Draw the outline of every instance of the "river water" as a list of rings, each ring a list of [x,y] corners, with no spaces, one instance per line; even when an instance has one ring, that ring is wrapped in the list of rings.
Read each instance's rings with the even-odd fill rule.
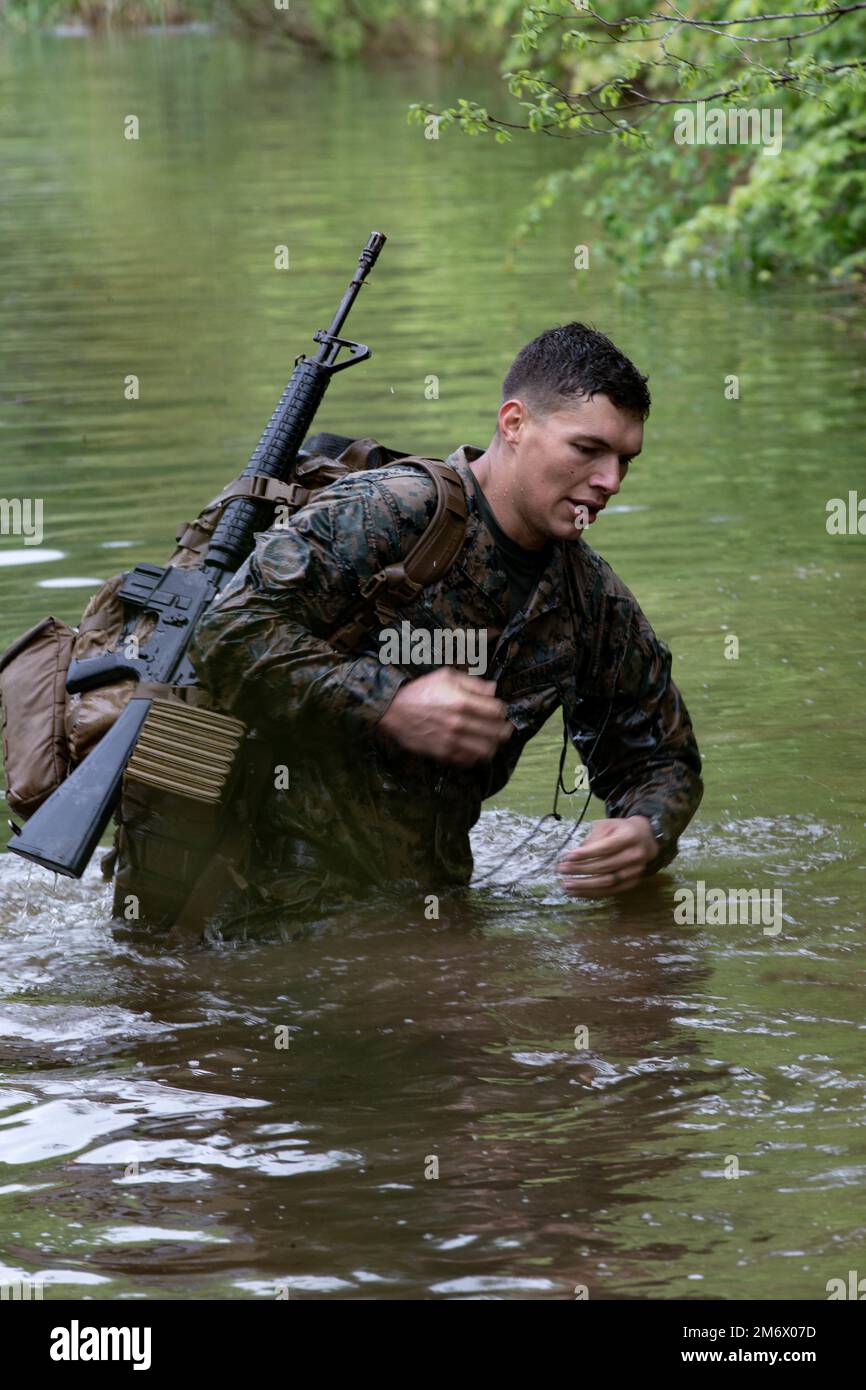
[[[654,273],[628,293],[575,204],[557,210],[536,238],[510,253],[505,243],[534,175],[576,155],[553,140],[504,148],[447,134],[435,142],[404,123],[407,102],[482,93],[478,76],[417,68],[341,69],[197,34],[17,40],[2,52],[0,230],[2,496],[44,499],[42,544],[0,535],[2,642],[50,611],[74,623],[97,583],[120,568],[166,556],[176,527],[244,465],[299,352],[328,320],[370,229],[390,238],[350,329],[375,349],[374,361],[334,381],[319,425],[442,456],[462,443],[487,444],[503,372],[521,343],[549,324],[580,316],[603,328],[650,373],[655,402],[643,455],[592,534],[669,644],[705,758],[706,798],[669,873],[612,903],[566,900],[551,874],[556,848],[574,833],[574,797],[560,826],[548,821],[559,737],[555,720],[529,749],[513,783],[485,813],[476,836],[479,885],[428,922],[420,902],[398,915],[376,903],[292,941],[181,954],[109,927],[108,892],[94,869],[78,884],[0,857],[0,1279],[42,1279],[48,1296],[107,1298],[645,1298],[826,1298],[826,1280],[865,1270],[866,1069],[863,536],[827,534],[827,501],[865,487],[863,316],[819,288],[758,290]],[[679,922],[675,892],[697,886],[782,892],[780,926]],[[576,244],[591,244],[590,270],[572,268]],[[288,247],[289,270],[274,269],[276,246]],[[139,118],[139,140],[123,138],[128,116]],[[124,399],[128,376],[139,377],[139,399]]]

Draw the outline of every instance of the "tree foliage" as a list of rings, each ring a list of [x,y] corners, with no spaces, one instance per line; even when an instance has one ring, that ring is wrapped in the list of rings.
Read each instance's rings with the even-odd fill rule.
[[[627,0],[610,0],[603,13],[577,0],[546,0],[543,5],[520,5],[502,75],[516,111],[497,116],[467,97],[437,114],[440,130],[453,126],[470,135],[490,135],[501,144],[523,134],[580,142],[576,164],[543,180],[517,233],[528,233],[553,203],[567,194],[579,197],[582,211],[603,226],[604,249],[634,274],[651,263],[673,268],[690,262],[712,273],[743,270],[760,279],[796,272],[823,278],[847,278],[866,274],[866,165],[866,2],[833,4],[804,0],[780,12],[757,0],[700,0],[685,10],[671,0],[661,0],[640,17]],[[697,111],[700,102],[705,110],[780,112],[782,147],[773,155],[759,143],[679,144],[674,141],[674,119],[680,111]],[[418,102],[409,111],[410,120],[425,120],[432,109]]]

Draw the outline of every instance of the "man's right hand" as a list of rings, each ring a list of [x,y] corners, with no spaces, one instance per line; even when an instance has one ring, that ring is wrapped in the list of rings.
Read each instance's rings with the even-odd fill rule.
[[[505,717],[506,705],[495,696],[495,683],[445,667],[406,683],[398,691],[376,729],[391,737],[407,751],[457,766],[467,766],[492,759],[497,750],[514,733],[514,726]]]

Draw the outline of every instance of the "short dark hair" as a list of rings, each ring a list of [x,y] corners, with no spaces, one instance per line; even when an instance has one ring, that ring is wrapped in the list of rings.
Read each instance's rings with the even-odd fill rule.
[[[650,410],[651,398],[646,384],[647,379],[606,335],[579,322],[572,322],[545,330],[522,348],[514,360],[504,380],[502,400],[523,399],[533,413],[544,417],[563,407],[573,398],[589,399],[598,394],[606,395],[615,406],[645,419]]]

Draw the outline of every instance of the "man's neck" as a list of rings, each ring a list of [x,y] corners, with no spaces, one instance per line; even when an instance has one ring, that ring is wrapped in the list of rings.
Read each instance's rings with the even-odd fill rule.
[[[495,450],[493,445],[469,465],[479,484],[503,532],[519,546],[527,550],[542,550],[549,538],[534,531],[526,522],[514,505],[514,486],[508,477],[503,460],[497,457]]]

